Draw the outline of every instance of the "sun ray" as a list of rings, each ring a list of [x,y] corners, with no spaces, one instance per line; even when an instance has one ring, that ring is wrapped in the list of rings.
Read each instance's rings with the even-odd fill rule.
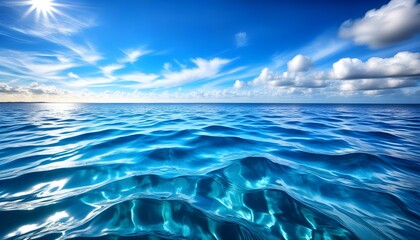
[[[46,21],[50,21],[50,19],[56,19],[56,15],[61,15],[62,13],[56,8],[61,6],[61,4],[57,3],[53,0],[27,0],[18,5],[30,5],[29,9],[25,12],[24,17],[26,17],[31,14],[34,14],[37,21],[41,20]]]

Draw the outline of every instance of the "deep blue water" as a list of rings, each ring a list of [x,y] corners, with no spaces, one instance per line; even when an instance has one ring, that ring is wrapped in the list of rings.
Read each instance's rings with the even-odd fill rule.
[[[21,239],[92,238],[96,237],[146,239],[417,239],[420,233],[420,105],[292,105],[270,104],[21,104],[0,104],[0,239]]]

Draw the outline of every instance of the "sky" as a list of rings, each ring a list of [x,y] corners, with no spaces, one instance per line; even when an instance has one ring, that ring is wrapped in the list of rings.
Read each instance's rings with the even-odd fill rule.
[[[0,0],[0,102],[24,101],[69,102],[254,102],[287,103],[420,103],[420,4],[413,0],[345,0],[317,1],[295,0],[273,1],[243,0],[182,0],[178,1],[160,0],[91,1],[82,0]]]

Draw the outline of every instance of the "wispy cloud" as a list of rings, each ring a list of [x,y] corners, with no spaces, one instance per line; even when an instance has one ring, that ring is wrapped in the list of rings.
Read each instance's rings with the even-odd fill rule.
[[[272,63],[270,64],[270,68],[277,69],[282,67],[293,57],[298,53],[307,56],[311,58],[313,64],[320,61],[327,60],[333,57],[349,47],[351,44],[351,42],[347,40],[337,39],[334,34],[330,33],[326,33],[319,36],[314,40],[299,48],[294,50],[281,53],[276,53],[272,58]]]
[[[80,78],[74,81],[67,82],[66,85],[67,85],[73,88],[90,87],[109,86],[113,81],[114,83],[115,79],[108,77],[82,77],[84,78]]]
[[[139,84],[136,86],[142,86],[142,84],[146,84],[146,85],[151,83],[155,80],[159,78],[159,75],[155,74],[147,74],[140,72],[132,72],[134,73],[130,73],[117,76],[119,80],[130,81],[137,83]]]
[[[216,58],[208,60],[197,58],[191,60],[195,65],[195,67],[181,69],[180,71],[168,71],[164,70],[161,74],[149,73],[145,73],[137,71],[120,74],[115,74],[114,71],[124,66],[122,65],[109,65],[101,68],[105,76],[104,77],[81,78],[70,83],[71,86],[84,87],[91,86],[89,87],[108,86],[122,86],[123,82],[124,87],[141,89],[164,88],[170,88],[179,86],[198,81],[220,77],[222,67],[232,60],[226,59]],[[230,74],[228,72],[224,74]]]
[[[152,74],[147,74],[139,72],[115,76],[117,79],[117,81],[125,80],[133,82],[137,84],[131,86],[140,89],[163,88],[169,88],[176,87],[202,80],[209,79],[219,76],[218,75],[221,71],[222,67],[232,61],[228,59],[215,58],[208,60],[200,58],[190,60],[194,63],[195,67],[188,68],[184,68],[179,71],[170,71],[164,70],[162,75]]]
[[[153,51],[150,50],[146,50],[142,48],[138,48],[140,49],[134,49],[122,50],[122,51],[125,55],[125,57],[121,59],[120,60],[121,63],[133,63],[137,61],[142,56],[152,53]]]
[[[50,40],[57,44],[67,48],[69,49],[76,54],[77,54],[79,59],[85,62],[90,64],[94,64],[98,61],[103,59],[103,56],[99,53],[97,51],[94,46],[90,43],[86,42],[83,44],[74,43],[73,41],[65,38],[61,38],[60,37],[56,38],[53,38]]]
[[[328,40],[323,39],[325,40],[318,40],[310,45],[306,46],[305,52],[311,53],[311,59],[314,61],[318,61],[323,59],[329,57],[333,56],[346,49],[349,45],[349,41],[337,40],[332,39]]]
[[[107,65],[103,67],[100,67],[100,68],[102,71],[104,75],[112,75],[114,71],[124,68],[124,65],[120,64],[109,64],[111,65]]]
[[[218,74],[221,71],[222,67],[232,61],[228,59],[215,58],[207,60],[200,58],[190,60],[196,65],[196,67],[183,69],[177,72],[170,72],[164,73],[163,78],[154,82],[151,86],[158,87],[164,87],[164,88],[180,86],[189,83],[199,80],[211,78]]]
[[[247,46],[248,42],[248,40],[247,33],[245,32],[240,32],[236,34],[235,35],[235,41],[236,45],[238,48]]]
[[[3,71],[8,72],[17,76],[24,78],[40,78],[40,76],[45,79],[51,79],[55,77],[59,74],[64,71],[78,66],[78,64],[71,61],[60,61],[60,59],[65,59],[65,57],[61,55],[57,54],[43,54],[35,52],[30,52],[0,49],[0,69],[3,69]]]
[[[77,12],[72,13],[80,17],[75,18],[61,12],[53,17],[55,18],[43,19],[35,21],[29,16],[23,18],[18,24],[10,25],[0,24],[2,27],[11,31],[9,35],[13,35],[14,36],[20,34],[27,37],[37,38],[55,44],[60,47],[63,47],[69,50],[73,53],[77,55],[80,60],[91,64],[95,63],[103,58],[100,53],[98,53],[93,45],[88,41],[75,41],[73,36],[80,33],[86,29],[95,26],[95,23],[93,19],[88,17],[88,14],[81,14]],[[11,6],[19,6],[19,2],[15,2],[8,4]],[[65,7],[68,5],[59,5]]]

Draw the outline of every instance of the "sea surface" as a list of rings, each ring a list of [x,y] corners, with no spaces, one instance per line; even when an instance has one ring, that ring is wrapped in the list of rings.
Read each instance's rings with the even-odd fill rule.
[[[94,238],[117,239],[385,239],[420,239],[420,105],[218,104],[82,104],[60,103],[0,103],[0,239],[87,239]]]

